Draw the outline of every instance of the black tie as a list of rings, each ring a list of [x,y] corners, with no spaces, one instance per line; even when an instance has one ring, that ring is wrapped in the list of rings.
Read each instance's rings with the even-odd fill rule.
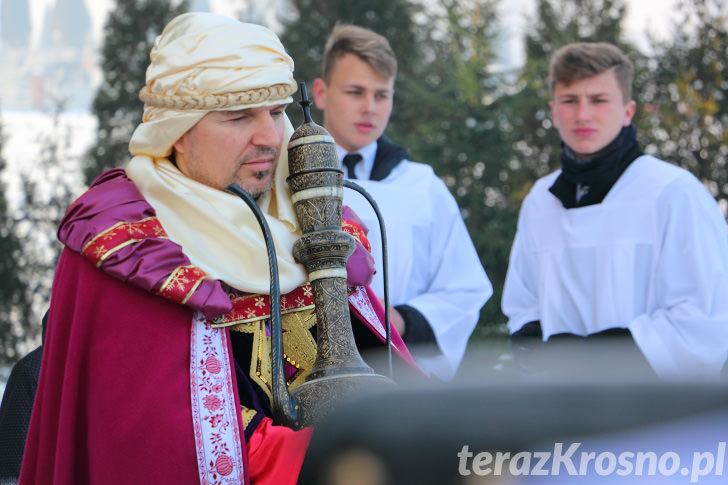
[[[362,159],[361,155],[357,153],[350,153],[345,156],[343,160],[343,164],[347,169],[347,178],[351,179],[355,179],[357,178],[354,171],[354,168],[358,162]]]

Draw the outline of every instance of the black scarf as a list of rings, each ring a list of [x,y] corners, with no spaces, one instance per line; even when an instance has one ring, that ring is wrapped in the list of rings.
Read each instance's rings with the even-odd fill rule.
[[[383,135],[378,140],[378,145],[372,170],[370,176],[370,180],[379,181],[384,180],[398,164],[409,157],[409,151],[406,149],[395,144]]]
[[[576,158],[571,149],[562,142],[561,158],[562,172],[550,188],[550,192],[558,198],[566,209],[586,206],[601,203],[607,194],[628,166],[637,158],[643,154],[636,139],[636,128],[631,124],[622,129],[618,136],[597,155],[591,159],[585,160]],[[577,203],[576,190],[580,183],[583,189],[583,195]]]

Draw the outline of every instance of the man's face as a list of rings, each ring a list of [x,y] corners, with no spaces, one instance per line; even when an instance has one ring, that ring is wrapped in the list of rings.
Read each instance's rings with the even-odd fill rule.
[[[629,125],[635,110],[635,102],[631,100],[625,103],[615,72],[611,69],[593,77],[580,80],[567,86],[561,83],[556,83],[553,92],[553,99],[550,103],[552,118],[562,140],[574,153],[579,158],[586,159],[591,158],[615,139],[623,127]]]
[[[379,138],[385,130],[392,110],[394,89],[394,79],[383,76],[354,54],[346,54],[335,62],[327,85],[322,78],[316,79],[313,85],[314,96],[317,108],[324,110],[324,125],[339,145],[350,152],[355,152]]]
[[[285,104],[232,111],[214,111],[207,114],[190,129],[174,144],[176,164],[181,172],[188,177],[211,187],[223,190],[234,182],[255,198],[271,189],[280,149],[282,145],[285,125],[284,116]]]

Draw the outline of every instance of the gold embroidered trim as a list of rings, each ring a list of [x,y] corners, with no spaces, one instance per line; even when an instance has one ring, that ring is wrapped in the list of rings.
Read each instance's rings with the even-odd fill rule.
[[[342,230],[352,236],[360,242],[365,248],[369,252],[371,252],[371,245],[363,229],[357,224],[355,222],[344,219],[342,222]]]
[[[207,276],[202,269],[192,265],[177,267],[163,284],[157,294],[177,303],[185,304]]]
[[[151,217],[135,222],[120,222],[116,224],[92,238],[82,249],[81,254],[98,267],[112,254],[131,244],[150,238],[168,239],[169,238],[156,217]]]
[[[257,414],[257,410],[248,408],[242,405],[241,414],[241,419],[245,430],[250,424],[252,420]]]
[[[287,379],[287,385],[289,389],[293,389],[304,382],[314,363],[316,356],[316,343],[309,329],[315,325],[316,321],[315,313],[313,308],[290,312],[282,316],[284,360],[289,364],[287,371],[295,370]],[[251,379],[259,385],[272,401],[271,368],[270,339],[266,327],[267,320],[259,320],[254,322],[232,326],[229,330],[252,334],[252,352],[249,373]]]
[[[217,318],[212,321],[212,327],[217,328],[255,322],[259,320],[270,318],[270,296],[257,294],[255,295],[245,295],[231,299],[232,309],[224,315]],[[309,284],[305,284],[280,297],[281,315],[296,311],[312,308],[315,306],[312,287]]]

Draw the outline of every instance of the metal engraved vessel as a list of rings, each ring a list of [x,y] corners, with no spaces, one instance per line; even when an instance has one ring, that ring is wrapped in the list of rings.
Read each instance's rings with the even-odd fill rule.
[[[288,145],[289,173],[288,181],[295,209],[303,234],[293,247],[294,256],[307,270],[315,298],[317,325],[317,356],[312,369],[305,382],[290,392],[297,409],[296,427],[309,425],[340,400],[370,387],[392,382],[387,378],[377,374],[363,361],[356,347],[352,331],[347,297],[346,262],[354,250],[356,242],[353,237],[342,230],[343,173],[340,169],[333,139],[324,128],[311,121],[308,109],[310,103],[306,97],[305,84],[301,84],[305,121],[293,134]]]

